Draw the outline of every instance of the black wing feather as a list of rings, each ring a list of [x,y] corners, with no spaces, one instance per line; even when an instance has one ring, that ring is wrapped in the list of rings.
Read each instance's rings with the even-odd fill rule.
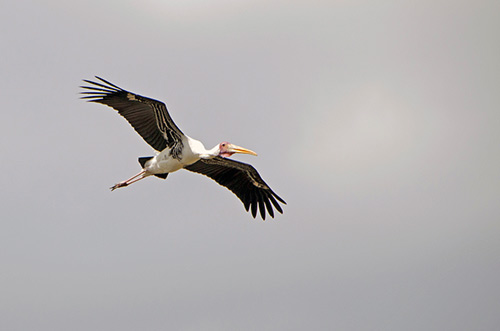
[[[89,101],[101,103],[110,106],[119,112],[143,138],[143,139],[157,151],[161,151],[167,147],[171,148],[176,147],[182,147],[182,138],[183,134],[173,121],[170,116],[164,103],[162,102],[135,94],[121,88],[97,76],[95,77],[102,82],[96,82],[88,80],[83,81],[94,86],[80,86],[88,90],[80,93],[86,95],[81,98]]]
[[[253,166],[230,159],[217,156],[212,159],[201,159],[195,163],[186,167],[187,170],[205,175],[231,190],[242,202],[247,212],[251,209],[252,216],[255,218],[257,214],[257,209],[259,209],[262,219],[265,220],[266,214],[266,209],[270,216],[274,218],[273,204],[278,212],[283,213],[283,210],[276,200],[280,201],[281,203],[286,204],[286,202],[275,193],[272,190],[264,181]]]

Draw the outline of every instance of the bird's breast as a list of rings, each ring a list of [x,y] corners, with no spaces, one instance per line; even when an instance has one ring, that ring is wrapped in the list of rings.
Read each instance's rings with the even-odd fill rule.
[[[200,159],[198,157],[189,151],[183,152],[180,159],[173,157],[170,152],[170,149],[167,148],[155,156],[151,161],[147,167],[147,171],[153,174],[158,174],[169,173],[174,172],[181,169],[186,166],[194,163]]]

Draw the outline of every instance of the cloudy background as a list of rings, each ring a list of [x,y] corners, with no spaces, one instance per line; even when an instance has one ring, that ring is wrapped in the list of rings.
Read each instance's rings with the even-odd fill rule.
[[[494,330],[500,326],[500,6],[498,1],[162,1],[3,1],[0,5],[1,180],[0,199],[0,330]],[[165,101],[175,122],[186,133],[211,147],[225,140],[256,150],[260,156],[237,156],[238,161],[251,162],[275,191],[287,201],[283,214],[264,222],[252,218],[233,194],[201,175],[180,171],[163,180],[151,178],[112,193],[107,188],[139,171],[137,157],[151,155],[152,150],[112,109],[78,100],[79,84],[96,74],[137,93]]]

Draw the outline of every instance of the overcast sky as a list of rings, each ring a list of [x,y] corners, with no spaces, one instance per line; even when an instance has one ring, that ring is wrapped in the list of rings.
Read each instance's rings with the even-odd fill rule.
[[[500,1],[199,1],[3,1],[0,5],[0,81],[2,180],[0,192],[0,330],[495,330],[500,326]],[[96,74],[128,90],[166,102],[172,118],[184,133],[203,142],[208,149],[224,140],[255,150],[260,156],[236,155],[235,159],[253,164],[271,187],[288,202],[283,214],[266,221],[253,219],[233,193],[202,176],[182,170],[164,179],[150,178],[111,193],[109,187],[141,170],[136,157],[153,155],[152,149],[113,109],[79,100],[79,85]]]

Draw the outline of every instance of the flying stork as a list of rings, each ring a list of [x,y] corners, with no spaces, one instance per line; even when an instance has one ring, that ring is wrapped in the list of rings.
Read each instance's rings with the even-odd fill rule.
[[[82,80],[92,86],[80,86],[85,89],[81,98],[109,106],[117,110],[120,115],[124,117],[144,140],[158,152],[155,156],[137,158],[143,170],[128,179],[111,186],[111,190],[127,186],[151,175],[164,179],[171,173],[180,169],[184,169],[205,175],[232,191],[242,202],[247,212],[251,206],[252,216],[256,217],[258,208],[263,221],[266,216],[266,209],[270,216],[274,218],[273,205],[279,213],[283,212],[279,202],[286,204],[264,181],[253,166],[229,159],[233,154],[238,153],[257,155],[254,151],[226,142],[222,142],[211,149],[206,149],[200,141],[183,134],[173,121],[167,110],[166,105],[162,102],[127,91],[99,77],[95,76],[101,82]]]

